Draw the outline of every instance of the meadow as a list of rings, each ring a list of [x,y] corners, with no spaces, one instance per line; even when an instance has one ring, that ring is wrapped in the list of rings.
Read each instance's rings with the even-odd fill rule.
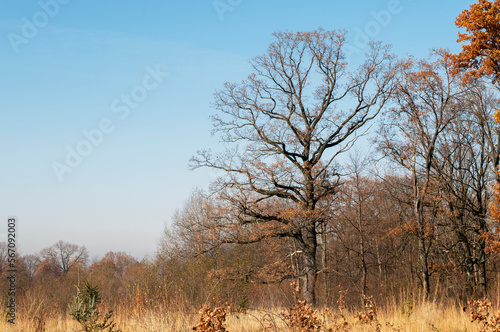
[[[178,310],[170,306],[161,305],[149,308],[117,308],[112,318],[121,332],[144,331],[158,332],[163,331],[173,332],[198,331],[212,332],[219,331],[249,332],[266,331],[295,331],[299,332],[316,331],[389,331],[393,332],[436,331],[448,332],[465,331],[498,331],[500,327],[500,316],[496,316],[497,308],[488,307],[488,302],[478,302],[474,308],[465,310],[463,304],[448,300],[432,300],[424,301],[418,298],[406,299],[393,298],[383,306],[377,307],[373,301],[368,300],[363,311],[345,307],[345,303],[340,295],[336,307],[313,309],[299,300],[290,307],[276,306],[270,303],[268,307],[252,308],[239,308],[235,306],[206,307],[202,310]],[[81,325],[66,314],[49,314],[40,307],[20,311],[15,325],[1,321],[0,331],[50,332],[83,331]],[[102,331],[98,329],[91,331]]]

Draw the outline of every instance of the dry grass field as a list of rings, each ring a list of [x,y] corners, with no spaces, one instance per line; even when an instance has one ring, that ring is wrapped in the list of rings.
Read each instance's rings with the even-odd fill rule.
[[[290,313],[289,309],[284,308],[260,309],[250,309],[243,313],[229,312],[223,324],[225,329],[210,329],[207,324],[203,327],[198,328],[197,331],[223,331],[246,332],[269,331],[396,331],[404,332],[427,331],[455,332],[462,331],[482,331],[478,322],[471,322],[470,314],[457,305],[447,305],[436,302],[414,303],[409,302],[402,304],[394,304],[378,309],[369,309],[361,313],[344,310],[342,315],[337,308],[331,310],[323,309],[315,311],[313,315],[304,314],[301,319],[317,318],[317,325],[312,324],[309,328],[292,327],[282,313]],[[113,318],[117,325],[123,332],[142,331],[158,332],[163,331],[181,332],[192,331],[194,327],[200,323],[200,314],[196,312],[187,313],[175,312],[166,308],[157,308],[138,312],[128,312],[117,310]],[[4,322],[0,323],[0,331],[14,331],[35,332],[48,331],[53,332],[80,331],[79,325],[69,317],[48,317],[42,323],[39,318],[26,317],[20,315],[15,326]],[[494,326],[483,329],[483,331],[497,331]]]

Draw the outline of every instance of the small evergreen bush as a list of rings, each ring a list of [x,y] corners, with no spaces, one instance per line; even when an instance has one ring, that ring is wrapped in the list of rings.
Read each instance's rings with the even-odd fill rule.
[[[121,332],[121,329],[116,328],[116,324],[111,319],[113,311],[109,310],[102,318],[98,308],[98,305],[102,302],[97,286],[92,286],[91,282],[87,281],[86,282],[82,291],[77,285],[77,294],[73,298],[73,303],[69,305],[69,314],[82,326],[82,331],[89,332],[104,331],[107,329],[108,332]]]

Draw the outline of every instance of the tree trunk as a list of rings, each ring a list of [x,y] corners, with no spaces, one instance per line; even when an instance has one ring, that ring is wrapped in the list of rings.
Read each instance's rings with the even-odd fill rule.
[[[363,301],[366,296],[367,286],[367,266],[366,261],[364,256],[364,252],[363,251],[362,258],[362,270],[361,289],[361,294],[363,299]]]
[[[330,305],[329,301],[330,297],[329,291],[328,280],[326,270],[327,272],[327,251],[326,228],[326,223],[322,223],[321,235],[318,238],[320,241],[319,245],[321,249],[321,264],[323,283],[323,294],[324,298],[323,305],[329,306]]]
[[[377,262],[379,273],[379,280],[382,281],[383,279],[383,289],[386,290],[388,284],[387,281],[387,272],[385,273],[383,273],[382,264],[380,256],[380,250],[378,240],[376,240],[376,254]]]
[[[316,265],[316,255],[317,245],[316,230],[313,224],[311,226],[304,228],[302,235],[302,239],[304,244],[303,261],[303,273],[300,278],[300,290],[301,298],[306,301],[310,304],[314,306],[315,304],[315,287],[317,266]]]
[[[422,285],[425,299],[430,293],[430,281],[428,265],[427,253],[425,240],[426,234],[423,212],[423,205],[421,200],[417,199],[415,206],[415,211],[418,222],[418,228],[419,256],[421,267]]]
[[[479,298],[485,298],[487,291],[486,265],[486,255],[484,251],[483,245],[481,245],[480,252],[475,269],[475,277],[477,286],[476,293],[475,295]]]
[[[422,272],[421,270],[422,278],[422,284],[424,293],[424,297],[427,298],[430,293],[430,281],[427,256],[425,245],[425,238],[421,236],[419,238],[419,255],[421,266]]]
[[[366,295],[367,287],[367,266],[365,254],[365,248],[364,233],[362,219],[362,206],[360,198],[358,213],[358,229],[360,237],[360,241],[359,246],[361,262],[362,272],[361,285],[362,305],[364,305]]]

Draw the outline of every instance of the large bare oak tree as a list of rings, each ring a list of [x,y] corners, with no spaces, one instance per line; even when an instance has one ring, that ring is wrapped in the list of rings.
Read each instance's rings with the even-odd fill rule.
[[[255,243],[266,238],[281,237],[293,239],[297,245],[296,255],[300,257],[300,270],[288,277],[298,277],[301,296],[310,303],[315,303],[315,283],[318,270],[319,251],[318,237],[323,224],[327,221],[324,202],[337,192],[339,181],[338,156],[353,146],[368,122],[374,118],[389,99],[392,92],[397,63],[387,47],[377,43],[371,43],[363,63],[358,68],[350,68],[344,53],[345,31],[325,31],[320,29],[312,32],[277,32],[267,52],[251,61],[254,72],[240,83],[226,83],[224,89],[215,93],[215,106],[218,112],[213,118],[215,132],[219,134],[226,147],[225,152],[200,151],[192,160],[192,168],[209,167],[222,170],[224,175],[214,183],[214,189],[233,211],[218,221],[225,232],[220,242],[235,243]]]

